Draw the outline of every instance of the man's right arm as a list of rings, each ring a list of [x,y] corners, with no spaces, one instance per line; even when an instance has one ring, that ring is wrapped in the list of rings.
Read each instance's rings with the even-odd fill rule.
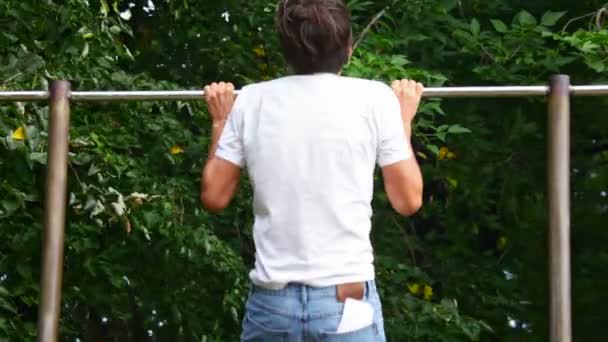
[[[403,129],[402,133],[405,137],[409,154],[409,158],[384,166],[382,169],[386,193],[393,208],[399,213],[406,216],[410,216],[416,213],[422,207],[423,187],[423,181],[421,172],[413,151],[411,147],[412,126],[412,122],[416,114],[424,88],[422,84],[412,81],[404,80],[393,82],[392,86],[393,90],[399,101]]]

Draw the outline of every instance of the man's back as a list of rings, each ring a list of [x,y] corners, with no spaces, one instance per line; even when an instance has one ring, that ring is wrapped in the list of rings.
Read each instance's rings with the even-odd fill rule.
[[[399,104],[391,89],[382,83],[328,74],[316,74],[301,76],[293,76],[245,87],[236,102],[219,144],[216,156],[247,167],[254,190],[256,266],[250,275],[255,284],[269,288],[281,288],[291,282],[317,286],[363,281],[374,279],[373,256],[369,235],[371,224],[371,204],[373,189],[373,174],[376,162],[383,166],[409,158],[411,153],[403,131]]]

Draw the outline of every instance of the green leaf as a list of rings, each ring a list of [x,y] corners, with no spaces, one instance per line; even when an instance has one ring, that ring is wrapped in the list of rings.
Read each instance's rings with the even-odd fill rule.
[[[430,150],[435,156],[439,156],[439,150],[438,146],[434,145],[426,145],[426,148]]]
[[[110,33],[115,34],[117,34],[121,32],[121,31],[120,27],[119,27],[115,25],[114,25],[109,28]]]
[[[411,62],[404,57],[405,56],[397,55],[393,55],[391,59],[391,64],[400,67],[404,66],[410,63]]]
[[[548,27],[554,26],[567,12],[565,11],[560,12],[556,12],[548,11],[543,16],[541,20],[541,25]]]
[[[144,212],[143,219],[144,217],[144,222],[146,226],[151,227],[157,226],[161,221],[161,219],[160,215],[155,212],[151,211],[146,211],[148,212]]]
[[[591,68],[597,72],[600,73],[605,71],[606,69],[606,63],[602,61],[594,61],[590,62],[585,63]]]
[[[446,140],[447,132],[443,131],[445,132],[438,132],[436,135],[437,138],[443,142],[447,141]]]
[[[491,22],[495,30],[500,33],[504,33],[508,31],[508,27],[507,26],[504,22],[500,20],[492,19]]]
[[[89,44],[87,43],[85,43],[84,47],[81,54],[81,58],[83,58],[83,59],[87,57],[89,53]]]
[[[489,326],[486,322],[482,321],[478,321],[478,323],[481,327],[490,332],[494,333],[494,331],[491,326]]]
[[[105,17],[107,16],[109,12],[109,8],[108,4],[106,0],[101,0],[100,5],[100,12],[104,18]]]
[[[468,336],[470,340],[475,341],[477,341],[480,333],[481,333],[481,329],[477,322],[467,322],[465,321],[461,326],[464,333]]]
[[[239,321],[239,317],[237,309],[235,307],[231,307],[230,310],[232,317],[235,323]]]
[[[478,20],[474,18],[475,19],[472,19],[470,26],[471,31],[474,36],[478,36],[480,32],[480,24]]]
[[[448,133],[451,134],[461,134],[472,133],[472,131],[460,125],[453,125],[448,129]]]
[[[30,160],[40,164],[45,165],[47,164],[47,153],[34,152],[30,154],[29,157]]]
[[[436,131],[439,132],[443,132],[447,131],[450,127],[449,125],[442,125],[438,127],[437,127]]]
[[[529,26],[536,25],[537,22],[535,18],[528,12],[524,10],[522,10],[516,15],[515,20],[515,21],[521,25]]]
[[[440,0],[438,4],[438,6],[441,10],[442,9],[447,12],[447,11],[451,11],[453,9],[458,5],[459,1],[457,0]]]
[[[2,298],[0,298],[0,308],[1,308],[14,314],[17,314],[17,310],[15,306],[10,303]]]
[[[15,43],[19,41],[19,38],[18,38],[14,35],[7,32],[3,32],[2,34],[6,37],[12,42]]]
[[[14,200],[1,200],[0,204],[4,209],[5,215],[9,216],[15,212],[20,207],[20,203],[18,201]]]

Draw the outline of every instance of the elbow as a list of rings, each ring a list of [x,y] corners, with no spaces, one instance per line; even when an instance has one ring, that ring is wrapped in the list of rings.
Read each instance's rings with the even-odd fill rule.
[[[202,204],[205,209],[210,212],[214,213],[218,213],[222,211],[228,207],[229,201],[219,198],[216,196],[212,196],[202,191],[200,198]]]
[[[400,214],[404,216],[412,216],[418,212],[422,208],[423,204],[423,188],[422,184],[414,189],[410,189],[403,197],[401,201],[397,201],[393,204],[393,208]]]
[[[422,196],[419,196],[411,201],[406,207],[402,215],[407,216],[412,216],[414,215],[422,208],[423,204]]]
[[[422,196],[418,196],[420,197],[413,198],[407,201],[403,201],[402,203],[396,203],[393,207],[395,211],[404,216],[412,216],[418,212],[422,207],[423,203]]]

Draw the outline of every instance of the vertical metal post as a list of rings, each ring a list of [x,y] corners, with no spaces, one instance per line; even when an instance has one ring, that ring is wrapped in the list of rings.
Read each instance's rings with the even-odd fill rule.
[[[53,81],[50,87],[49,140],[46,186],[43,243],[42,250],[41,295],[38,316],[38,342],[57,342],[59,334],[59,317],[60,319],[65,226],[68,161],[68,142],[70,114],[70,105],[69,101],[70,83],[66,81]]]
[[[549,247],[549,272],[550,342],[572,342],[571,304],[570,231],[570,77],[565,75],[557,75],[550,78],[550,89],[548,101],[548,196],[548,207],[549,229],[548,233]]]

